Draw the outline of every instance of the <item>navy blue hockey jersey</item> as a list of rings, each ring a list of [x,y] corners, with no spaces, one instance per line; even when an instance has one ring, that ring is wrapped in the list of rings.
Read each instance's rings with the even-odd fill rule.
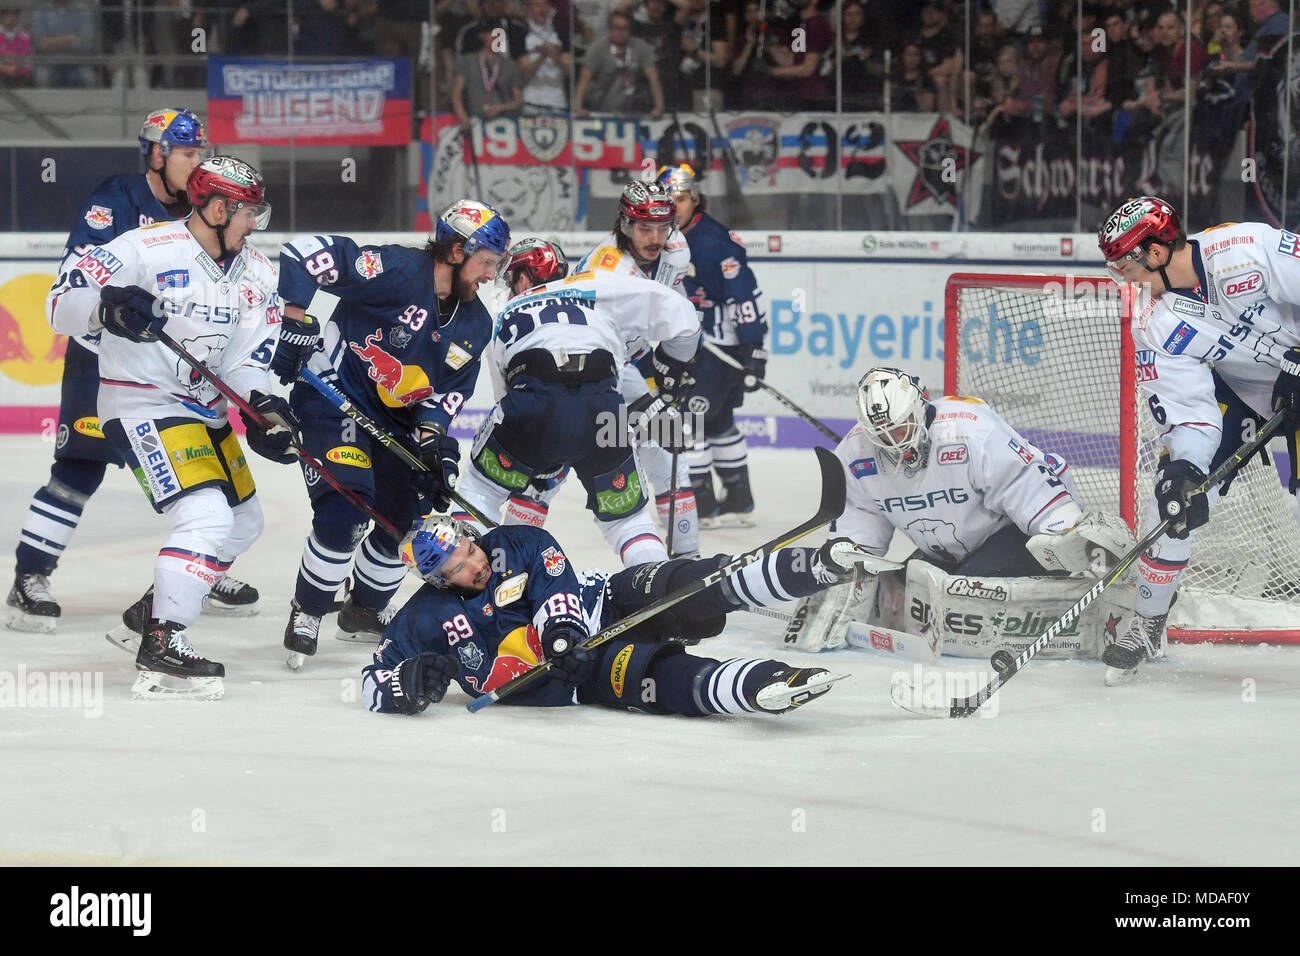
[[[369,416],[393,428],[410,432],[421,422],[435,422],[446,428],[473,391],[483,349],[492,335],[493,318],[479,299],[457,303],[451,316],[441,323],[432,261],[423,250],[397,245],[357,245],[352,239],[338,236],[300,236],[287,243],[280,256],[279,292],[284,300],[307,308],[319,287],[341,299],[323,333],[324,350],[313,356],[308,366],[325,380],[335,384]]]
[[[605,575],[597,574],[580,581],[556,540],[543,529],[526,526],[504,526],[487,531],[478,542],[491,560],[492,572],[483,592],[470,598],[426,583],[402,608],[387,627],[372,664],[363,670],[363,693],[370,711],[396,712],[388,685],[393,667],[420,653],[455,654],[459,665],[457,683],[473,698],[495,689],[544,659],[540,637],[553,622],[567,622],[588,629],[599,627]],[[505,698],[502,703],[538,706],[558,706],[575,703],[573,686],[546,679],[541,684]]]
[[[686,292],[701,313],[701,323],[705,338],[722,344],[749,344],[761,346],[767,333],[766,310],[755,276],[747,263],[747,253],[740,239],[707,214],[700,213],[685,233],[691,256],[691,269],[684,282]]]
[[[105,244],[125,232],[151,223],[169,221],[188,215],[190,207],[184,198],[170,209],[159,202],[149,185],[146,174],[115,175],[101,182],[84,204],[80,216],[70,232],[64,250],[60,273],[64,273],[92,247]],[[101,333],[96,333],[77,337],[78,342],[97,353]]]

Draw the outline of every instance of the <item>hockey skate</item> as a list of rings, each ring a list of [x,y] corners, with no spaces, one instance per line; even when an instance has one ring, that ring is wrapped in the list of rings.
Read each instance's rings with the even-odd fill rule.
[[[132,688],[132,699],[177,699],[216,700],[224,696],[224,665],[202,658],[189,643],[185,627],[180,623],[151,620],[145,630],[136,659],[136,667],[140,671]]]
[[[752,515],[754,504],[747,477],[742,480],[724,482],[726,495],[718,504],[716,512],[706,521],[703,510],[700,513],[700,528],[745,528],[754,527],[756,523]]]
[[[134,653],[140,649],[140,640],[152,617],[153,595],[154,589],[151,585],[142,596],[122,613],[122,624],[109,631],[105,636],[109,643],[123,650]]]
[[[371,609],[356,604],[350,592],[338,613],[336,639],[344,642],[377,644],[381,641],[384,629],[396,613],[396,609],[390,606],[382,609]]]
[[[1168,612],[1155,617],[1147,618],[1137,614],[1131,619],[1127,631],[1112,644],[1105,648],[1102,659],[1108,667],[1104,679],[1107,686],[1114,686],[1123,682],[1135,672],[1140,664],[1149,659],[1160,656],[1160,648]]]
[[[305,662],[305,658],[314,655],[317,649],[321,617],[305,612],[294,599],[291,605],[291,614],[284,633],[283,644],[286,650],[290,651],[286,661],[288,667],[292,670],[299,670]]]
[[[780,714],[801,706],[827,692],[833,683],[851,675],[845,674],[832,674],[824,668],[797,668],[786,666],[775,673],[747,698],[750,705],[760,711],[775,714]]]
[[[258,603],[260,595],[255,587],[226,575],[214,584],[204,607],[204,613],[215,613],[232,616],[251,616],[259,613]]]
[[[9,609],[5,623],[11,630],[39,633],[48,633],[53,631],[61,614],[61,609],[50,593],[48,576],[22,573],[16,575],[14,584],[8,596],[7,605]]]

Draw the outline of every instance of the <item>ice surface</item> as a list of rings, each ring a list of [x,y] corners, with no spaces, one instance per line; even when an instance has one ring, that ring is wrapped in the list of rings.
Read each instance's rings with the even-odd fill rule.
[[[458,689],[417,719],[368,714],[356,700],[357,679],[370,651],[334,640],[328,618],[320,651],[297,675],[287,670],[280,641],[310,511],[297,469],[253,459],[268,529],[233,572],[262,591],[262,614],[242,619],[206,615],[190,633],[198,650],[226,664],[226,699],[212,703],[131,701],[132,660],[102,638],[150,582],[152,561],[167,532],[127,473],[112,469],[51,582],[65,615],[52,636],[0,630],[0,680],[72,670],[103,674],[102,714],[92,718],[71,707],[0,706],[0,863],[623,864],[1291,864],[1300,863],[1295,729],[1300,723],[1300,652],[1295,648],[1176,646],[1136,684],[1108,690],[1099,663],[1035,661],[998,696],[995,718],[932,722],[904,714],[889,703],[890,676],[899,666],[867,652],[848,650],[812,657],[782,651],[779,621],[735,613],[724,635],[697,649],[716,657],[773,656],[852,672],[827,697],[783,718],[694,720],[635,715],[587,707],[537,711],[497,706],[471,716]],[[818,497],[815,460],[807,452],[759,450],[752,453],[758,528],[705,533],[705,550],[738,550],[762,542],[808,517]],[[34,436],[0,437],[0,513],[12,547],[31,493],[46,480],[51,447]],[[577,482],[570,482],[552,512],[551,526],[577,567],[617,565],[583,510]]]

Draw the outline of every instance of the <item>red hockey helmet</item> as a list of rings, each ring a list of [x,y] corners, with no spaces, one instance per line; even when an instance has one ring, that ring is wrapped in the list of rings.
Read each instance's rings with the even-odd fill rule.
[[[523,271],[528,277],[533,286],[542,285],[555,279],[564,278],[568,273],[568,261],[562,249],[556,244],[540,238],[525,238],[513,244],[498,268],[498,277],[507,279],[512,287],[518,271]]]
[[[676,225],[676,206],[668,190],[658,182],[643,182],[635,179],[624,188],[619,205],[621,227],[625,232],[633,221],[662,224]]]
[[[1099,230],[1098,242],[1104,258],[1109,263],[1115,263],[1152,241],[1157,241],[1171,248],[1181,233],[1180,220],[1172,205],[1156,197],[1138,197],[1127,200],[1109,216]]]
[[[252,207],[256,218],[256,229],[265,229],[269,222],[271,207],[264,199],[265,191],[264,183],[259,173],[247,163],[230,156],[216,156],[202,162],[190,175],[187,182],[188,198],[195,209],[202,209],[209,199],[215,196],[222,196],[232,201],[231,214],[244,206]]]

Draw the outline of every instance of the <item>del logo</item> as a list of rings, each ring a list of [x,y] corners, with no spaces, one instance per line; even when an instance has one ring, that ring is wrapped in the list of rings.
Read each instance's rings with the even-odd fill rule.
[[[543,551],[542,556],[545,571],[548,576],[558,576],[563,573],[566,565],[566,560],[563,554],[554,547],[549,547]]]
[[[325,455],[329,461],[367,469],[371,467],[371,461],[364,451],[352,446],[341,446],[330,449]]]
[[[873,647],[882,650],[893,652],[894,649],[892,636],[873,629],[870,632],[870,642]]]
[[[103,247],[95,247],[78,261],[75,268],[80,269],[86,277],[100,286],[104,285],[113,274],[120,270],[123,264]]]
[[[519,599],[524,592],[528,577],[528,573],[522,573],[503,582],[495,589],[493,603],[497,607],[503,607]]]
[[[866,458],[853,461],[850,464],[850,471],[853,476],[860,479],[877,474],[877,467],[874,458]]]
[[[622,491],[626,486],[627,480],[625,474],[619,473],[611,480],[611,484],[615,490]]]
[[[968,451],[966,444],[950,444],[939,447],[937,453],[937,462],[941,465],[956,464],[966,462]]]
[[[187,288],[189,285],[189,275],[188,270],[170,270],[156,275],[156,282],[159,289],[172,288]]]
[[[102,439],[105,437],[102,432],[97,417],[90,416],[77,419],[74,423],[73,427],[79,433],[90,437]]]
[[[265,297],[261,290],[252,285],[246,284],[241,284],[240,289],[240,295],[244,302],[250,307],[256,307],[264,301]]]
[[[103,229],[112,225],[113,219],[113,215],[111,209],[98,205],[92,205],[85,214],[84,219],[89,226],[94,229]]]
[[[1289,255],[1296,258],[1300,258],[1300,238],[1289,232],[1282,230],[1279,244],[1278,251],[1283,254]]]
[[[1137,350],[1136,355],[1137,379],[1138,383],[1158,380],[1158,373],[1155,367],[1155,350]]]
[[[356,272],[365,278],[370,279],[383,272],[383,267],[380,253],[366,250],[356,259],[354,264]]]
[[[1253,271],[1236,280],[1224,284],[1224,294],[1230,298],[1255,292],[1259,289],[1263,281],[1263,275],[1257,271]]]
[[[1174,355],[1181,354],[1187,347],[1196,334],[1195,330],[1185,322],[1180,322],[1179,324],[1166,340],[1163,347],[1168,354]],[[1178,300],[1174,303],[1176,307],[1183,300]]]
[[[1014,439],[1008,441],[1008,445],[1018,456],[1023,461],[1027,464],[1032,462],[1033,458],[1032,452],[1027,449]]]
[[[635,649],[635,644],[628,644],[616,656],[611,667],[611,684],[617,697],[621,698],[627,674],[627,664]]]

